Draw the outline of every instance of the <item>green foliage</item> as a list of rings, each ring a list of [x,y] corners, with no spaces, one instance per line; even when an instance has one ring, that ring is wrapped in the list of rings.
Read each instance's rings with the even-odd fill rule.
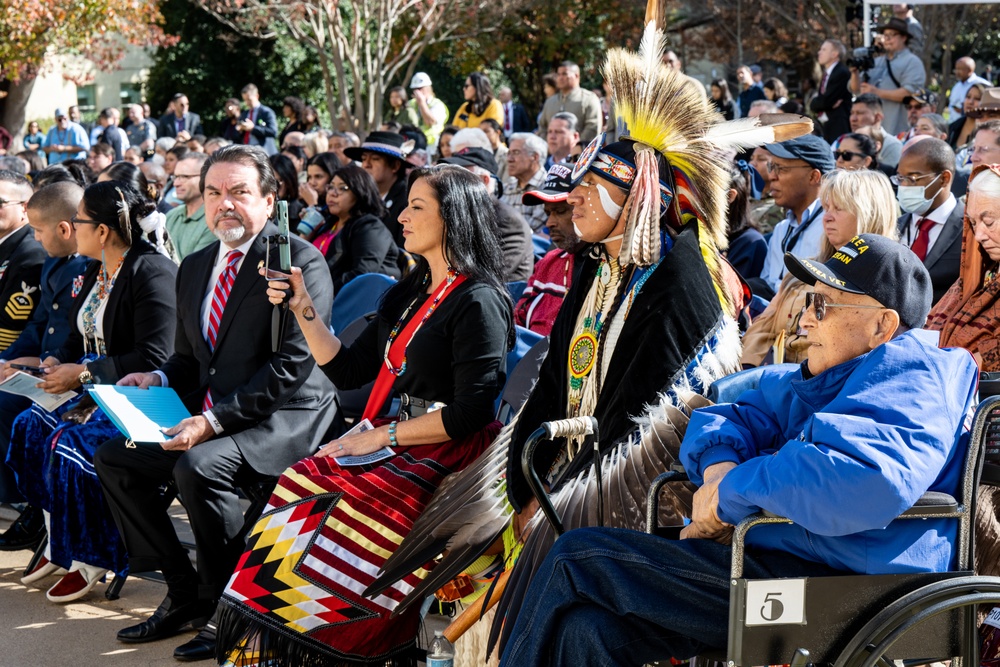
[[[281,26],[276,25],[277,39],[265,40],[242,35],[223,24],[189,0],[164,0],[161,7],[167,32],[179,36],[180,42],[175,46],[157,51],[146,88],[147,97],[156,118],[165,113],[170,98],[177,92],[184,92],[189,98],[192,111],[200,114],[209,137],[217,132],[221,121],[223,103],[228,97],[240,98],[240,88],[252,82],[260,89],[262,103],[274,108],[280,119],[282,98],[292,95],[299,96],[317,109],[325,127],[329,127],[320,68],[311,52],[288,36]]]
[[[504,84],[510,86],[516,98],[523,102],[530,113],[539,109],[543,101],[542,78],[545,73],[555,70],[559,62],[570,59],[581,67],[581,86],[588,88],[600,87],[601,81],[599,68],[607,48],[618,45],[635,45],[642,31],[645,2],[609,2],[605,0],[553,0],[545,3],[535,3],[507,18],[497,33],[474,39],[442,45],[426,57],[457,76],[459,101],[461,84],[468,72],[486,69],[493,85]],[[442,91],[435,85],[436,94],[444,98]]]

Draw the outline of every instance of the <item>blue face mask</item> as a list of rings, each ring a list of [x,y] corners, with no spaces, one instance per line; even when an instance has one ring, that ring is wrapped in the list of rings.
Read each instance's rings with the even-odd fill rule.
[[[925,214],[930,208],[933,202],[933,197],[929,199],[925,197],[926,188],[933,184],[940,177],[940,173],[936,177],[925,186],[898,186],[897,198],[902,211],[919,216]]]

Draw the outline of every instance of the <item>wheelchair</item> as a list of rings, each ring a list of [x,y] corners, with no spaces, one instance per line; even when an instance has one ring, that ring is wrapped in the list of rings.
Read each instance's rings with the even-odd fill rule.
[[[960,667],[979,667],[979,638],[976,613],[980,605],[1000,604],[1000,578],[974,575],[974,523],[977,487],[982,475],[987,482],[1000,483],[1000,466],[988,465],[984,475],[984,456],[1000,459],[1000,395],[983,400],[977,408],[965,457],[958,498],[942,493],[927,493],[895,521],[915,521],[944,518],[958,522],[955,569],[948,572],[881,575],[846,575],[785,579],[751,580],[742,576],[746,536],[754,527],[769,524],[793,523],[788,519],[765,512],[746,518],[734,530],[727,651],[708,653],[694,659],[694,664],[722,663],[726,667],[833,665],[839,667],[907,667],[951,660]],[[665,484],[689,480],[683,470],[678,467],[657,477],[647,495],[647,532],[675,538],[679,528],[657,526],[659,496]],[[589,423],[591,418],[544,423],[529,439],[550,439],[553,434],[577,434],[570,422]],[[546,494],[537,494],[541,509],[551,521],[560,521]],[[532,469],[533,446],[526,446],[521,464],[526,473]]]

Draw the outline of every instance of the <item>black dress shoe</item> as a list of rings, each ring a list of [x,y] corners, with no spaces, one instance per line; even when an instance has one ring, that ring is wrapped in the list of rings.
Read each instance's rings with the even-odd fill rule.
[[[45,530],[43,512],[32,506],[27,506],[21,514],[0,537],[0,550],[7,551],[13,551],[25,549],[34,550],[45,536]]]
[[[168,595],[161,604],[148,619],[134,626],[125,628],[118,632],[117,639],[125,643],[141,643],[154,641],[175,635],[187,626],[198,627],[204,624],[214,611],[215,604],[205,600],[175,600]]]
[[[216,629],[214,622],[210,621],[193,639],[176,648],[173,655],[176,660],[187,662],[191,662],[205,660],[214,659],[216,654]]]

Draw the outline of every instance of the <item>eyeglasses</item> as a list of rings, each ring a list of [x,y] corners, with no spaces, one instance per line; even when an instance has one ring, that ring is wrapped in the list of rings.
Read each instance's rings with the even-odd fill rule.
[[[175,172],[173,176],[175,181],[181,179],[185,179],[200,178],[200,174],[180,174]]]
[[[897,174],[890,177],[890,181],[895,185],[900,186],[912,186],[917,185],[919,180],[932,176],[938,177],[940,174],[929,173],[927,174],[922,174],[910,177],[908,176],[902,176]]]
[[[96,226],[102,224],[101,222],[95,220],[89,219],[80,219],[75,215],[71,217],[70,222],[75,226],[81,224],[91,224]]]
[[[813,167],[809,165],[781,165],[771,162],[767,162],[766,167],[768,172],[777,174],[780,177],[786,175],[791,169],[813,169]]]
[[[333,192],[339,194],[349,192],[350,190],[349,186],[344,185],[340,186],[331,185],[328,186],[327,191],[329,193]]]
[[[535,154],[531,152],[526,150],[514,149],[516,150],[509,150],[507,154],[509,158],[510,157],[518,158],[522,156],[529,157]]]
[[[909,110],[918,110],[922,109],[925,105],[921,103],[912,103],[905,107]]]
[[[847,161],[851,161],[856,158],[862,158],[866,156],[862,153],[845,150],[841,151],[839,150],[833,152],[835,159],[840,160]]]
[[[0,208],[4,208],[11,205],[18,205],[26,203],[26,200],[15,201],[11,200],[5,200],[0,197]]]
[[[830,308],[878,309],[884,309],[884,306],[844,304],[830,303],[824,294],[813,292],[807,292],[805,296],[805,310],[814,309],[814,314],[817,321],[823,321],[826,315],[826,310]]]

